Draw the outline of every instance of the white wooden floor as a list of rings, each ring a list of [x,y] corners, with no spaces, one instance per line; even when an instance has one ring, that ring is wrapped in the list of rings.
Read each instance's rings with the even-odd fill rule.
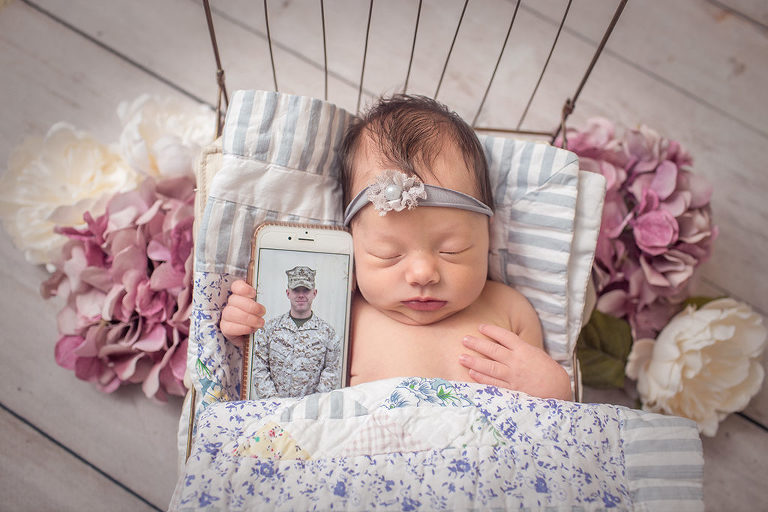
[[[768,14],[764,0],[631,0],[580,98],[571,122],[577,126],[590,116],[602,115],[633,127],[642,122],[683,143],[695,158],[695,169],[715,183],[714,210],[721,232],[712,260],[702,269],[701,292],[728,295],[747,302],[765,316],[768,311],[768,286],[763,265],[768,248],[765,154],[768,138]],[[46,271],[27,263],[4,234],[0,234],[2,351],[0,362],[0,510],[137,510],[166,509],[176,477],[175,435],[181,400],[162,405],[150,402],[135,388],[105,396],[54,363],[57,302],[43,302],[37,291]],[[42,134],[56,121],[65,120],[109,143],[118,136],[117,104],[145,93],[176,96],[189,101],[216,102],[214,65],[201,2],[194,0],[0,0],[0,158],[4,159],[27,135]],[[768,506],[768,393],[764,389],[743,413],[726,418],[715,438],[705,438],[705,499],[709,510],[765,510]],[[563,0],[524,1],[506,52],[478,124],[513,127],[519,120],[567,1]],[[515,6],[511,0],[472,0],[439,98],[470,120],[475,114]],[[559,44],[523,127],[549,130],[556,124],[563,99],[572,94],[615,4],[615,0],[576,0]],[[268,4],[281,90],[323,97],[322,52],[318,2],[273,0]],[[229,89],[274,87],[264,35],[263,3],[249,0],[213,0],[214,13]],[[417,1],[401,0],[375,3],[364,82],[367,93],[398,92],[405,75]],[[326,0],[330,101],[355,110],[368,4],[360,0]],[[463,1],[425,2],[409,92],[433,94]],[[590,391],[587,399],[627,402],[626,395]]]

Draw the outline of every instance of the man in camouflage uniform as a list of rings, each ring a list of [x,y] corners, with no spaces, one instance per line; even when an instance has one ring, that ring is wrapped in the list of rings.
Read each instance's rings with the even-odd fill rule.
[[[281,397],[297,397],[319,392],[325,392],[340,387],[342,343],[331,326],[312,312],[312,303],[317,294],[315,286],[315,271],[305,266],[298,266],[286,271],[288,283],[286,293],[291,305],[290,311],[270,320],[254,334],[254,352],[252,374],[252,394],[260,398],[276,396]]]

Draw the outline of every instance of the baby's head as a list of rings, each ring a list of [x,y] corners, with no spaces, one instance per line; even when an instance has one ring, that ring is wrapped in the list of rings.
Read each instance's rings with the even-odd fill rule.
[[[370,304],[394,319],[413,325],[425,325],[439,321],[473,304],[480,295],[486,282],[489,238],[488,219],[491,214],[492,196],[484,152],[473,130],[457,115],[438,102],[424,97],[400,95],[382,100],[349,129],[342,145],[342,174],[345,204],[350,203],[348,213],[354,241],[358,289]]]
[[[368,163],[378,163],[386,168],[397,169],[409,175],[417,176],[422,182],[441,186],[469,194],[487,205],[492,206],[492,194],[484,151],[473,129],[459,116],[437,101],[423,96],[396,95],[390,98],[383,98],[350,126],[341,147],[342,165],[342,182],[345,205],[376,176]],[[453,157],[459,157],[464,165],[460,172],[447,172],[440,176],[440,171],[453,171],[457,169],[439,169],[434,166],[436,159],[446,150],[451,151]]]

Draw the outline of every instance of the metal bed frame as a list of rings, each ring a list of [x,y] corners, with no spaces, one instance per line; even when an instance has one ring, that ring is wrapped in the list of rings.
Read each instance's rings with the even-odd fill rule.
[[[538,80],[529,94],[527,103],[514,128],[506,127],[477,126],[477,122],[484,106],[509,40],[522,0],[516,0],[513,14],[489,80],[471,123],[472,127],[479,131],[548,137],[553,144],[561,133],[565,144],[565,124],[567,119],[575,109],[576,103],[591,73],[619,19],[628,0],[620,0],[585,71],[579,80],[573,94],[564,100],[560,118],[553,130],[524,130],[522,126],[548,67],[569,13],[573,0],[568,0],[545,61],[539,72]],[[221,134],[224,116],[228,102],[228,95],[225,82],[225,74],[222,64],[209,0],[203,0],[203,4],[216,65],[216,78],[218,89],[216,108],[217,114],[216,136]],[[359,112],[365,79],[366,61],[373,12],[374,0],[369,0],[369,4],[363,56],[358,84],[358,91],[356,112]],[[455,28],[449,51],[445,59],[437,86],[432,97],[437,100],[465,15],[470,0],[465,0]],[[418,0],[418,7],[415,20],[409,62],[401,93],[407,93],[421,17],[423,0]],[[268,0],[263,0],[265,27],[270,58],[274,90],[279,91],[278,81],[269,22],[269,11]],[[325,0],[320,0],[320,22],[322,27],[324,72],[324,98],[328,100],[328,67],[325,10]]]
[[[527,130],[521,128],[545,74],[569,13],[573,0],[568,0],[546,59],[538,75],[538,80],[529,95],[525,108],[514,127],[500,127],[478,126],[477,122],[484,106],[509,40],[522,0],[516,0],[513,13],[490,78],[485,87],[484,93],[471,122],[472,127],[477,131],[498,132],[507,134],[530,135],[549,138],[552,145],[562,133],[561,144],[566,147],[566,121],[575,109],[576,103],[591,73],[619,19],[628,0],[620,0],[585,71],[578,81],[573,94],[565,99],[562,106],[560,118],[552,130]],[[209,0],[202,0],[216,66],[216,81],[218,85],[216,108],[216,135],[220,137],[224,122],[224,117],[229,101],[221,59]],[[356,112],[359,112],[365,79],[366,59],[373,12],[374,0],[369,0],[366,33],[358,87]],[[467,8],[470,0],[465,0],[457,22],[449,50],[444,62],[437,86],[432,97],[437,100]],[[418,7],[415,20],[408,67],[401,93],[407,93],[421,18],[423,0],[418,0]],[[269,22],[269,11],[268,0],[263,0],[267,41],[270,58],[274,90],[279,91],[278,81]],[[323,40],[324,88],[324,99],[328,100],[328,68],[325,12],[325,0],[319,0]],[[194,418],[195,414],[196,389],[192,385],[191,392],[189,426],[187,444],[187,458],[190,453]],[[580,378],[578,374],[578,362],[574,351],[575,400],[580,402]]]

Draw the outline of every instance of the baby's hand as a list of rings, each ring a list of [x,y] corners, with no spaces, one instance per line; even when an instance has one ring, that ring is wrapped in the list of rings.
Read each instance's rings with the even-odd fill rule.
[[[221,332],[228,340],[238,343],[242,343],[244,335],[249,335],[264,326],[265,321],[263,317],[266,312],[264,306],[255,301],[256,293],[255,289],[242,280],[236,280],[231,287],[231,293],[223,310],[220,325]]]
[[[480,332],[494,341],[467,336],[463,339],[464,346],[486,356],[488,359],[462,354],[459,358],[460,364],[468,369],[471,378],[480,383],[522,391],[530,395],[542,398],[554,398],[571,401],[570,379],[564,369],[540,348],[528,344],[516,334],[506,329],[491,325],[479,325]]]

